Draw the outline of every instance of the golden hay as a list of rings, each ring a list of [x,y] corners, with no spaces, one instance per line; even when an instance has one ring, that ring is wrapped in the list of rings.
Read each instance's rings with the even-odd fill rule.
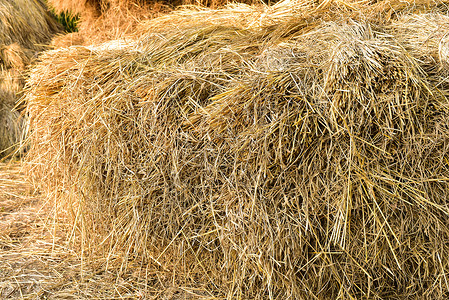
[[[422,66],[426,69],[428,73],[442,68],[447,68],[449,65],[449,16],[437,13],[431,13],[407,16],[404,16],[392,25],[392,31],[397,37],[405,48],[415,57],[420,61]]]
[[[81,45],[79,44],[88,45],[120,38],[127,34],[132,34],[140,22],[144,20],[153,18],[161,14],[169,11],[169,7],[156,3],[149,5],[144,2],[128,1],[120,1],[117,3],[109,1],[52,1],[53,6],[56,7],[56,11],[68,11],[79,18],[77,25],[78,32],[67,35],[61,35],[56,37],[52,42],[53,49],[60,46]],[[99,8],[101,3],[105,4],[103,8]]]
[[[0,158],[12,152],[23,137],[24,131],[24,121],[19,112],[15,110],[19,93],[24,86],[25,82],[24,74],[26,66],[28,65],[33,52],[22,47],[19,44],[15,43],[8,46],[4,46],[0,45]]]
[[[16,145],[21,141],[23,137],[24,127],[24,123],[20,117],[20,113],[14,110],[14,103],[15,95],[4,91],[0,90],[0,158],[10,153],[14,150]]]
[[[90,1],[54,0],[50,2],[59,12],[68,10],[80,14],[79,31],[74,44],[73,35],[65,39],[62,35],[54,42],[54,46],[63,45],[81,44],[86,45],[96,44],[113,39],[120,39],[127,35],[137,36],[139,29],[149,32],[164,31],[171,27],[201,26],[203,24],[222,24],[226,21],[230,24],[248,27],[274,25],[280,20],[288,26],[286,19],[296,20],[301,19],[308,24],[325,20],[332,20],[340,18],[342,14],[357,19],[369,18],[379,23],[387,23],[405,11],[423,11],[448,2],[447,0],[437,1],[422,0],[414,1],[379,0],[374,2],[369,0],[347,2],[338,0],[324,1],[296,0],[272,1],[222,1],[218,0],[193,1],[189,0],[162,2],[131,0],[100,0]],[[279,29],[285,35],[288,29]],[[150,21],[155,17],[159,17],[157,22]],[[171,13],[173,6],[179,7]],[[216,9],[206,9],[205,6],[212,7]],[[143,22],[147,22],[143,27],[139,24]],[[265,5],[269,3],[275,5]]]
[[[75,32],[71,33],[56,35],[53,39],[51,43],[51,47],[56,48],[54,49],[62,48],[79,45],[82,45],[86,43],[85,38],[80,32]]]
[[[24,73],[26,68],[38,51],[45,50],[45,44],[49,42],[52,36],[55,32],[59,31],[59,27],[54,19],[48,14],[44,5],[40,0],[18,0],[12,1],[0,0],[0,116],[0,156],[10,152],[22,136],[23,122],[18,119],[19,113],[11,111],[15,106],[18,98],[18,94],[24,86]]]
[[[308,14],[295,7],[299,12],[281,17],[275,9],[254,23],[239,19],[222,9],[214,20],[211,11],[184,13],[192,22],[163,30],[166,19],[152,21],[141,31],[146,37],[118,41],[91,47],[75,47],[46,52],[31,73],[27,95],[30,135],[30,149],[27,159],[31,173],[72,217],[74,239],[79,239],[82,254],[107,257],[122,255],[124,271],[129,263],[141,263],[147,270],[177,274],[172,283],[187,287],[201,287],[214,297],[232,299],[368,299],[447,298],[449,262],[449,165],[449,88],[434,81],[415,50],[420,39],[406,39],[395,15],[391,24],[377,15],[354,16],[353,11],[329,12],[329,21],[319,21],[314,13]],[[381,13],[391,17],[391,10],[382,8]],[[407,7],[402,14],[415,10]]]
[[[222,6],[231,2],[228,0],[203,0],[199,1],[189,0],[166,0],[162,1],[148,0],[49,0],[49,3],[59,12],[70,11],[76,14],[79,14],[83,17],[98,17],[110,9],[115,9],[119,7],[127,8],[148,6],[153,5],[159,2],[166,5],[176,6],[183,5],[193,5],[191,4],[213,7]],[[253,3],[257,3],[256,1],[248,0],[238,1],[240,2]]]
[[[8,45],[16,43],[28,49],[37,50],[42,50],[44,44],[49,42],[54,32],[58,31],[59,27],[54,19],[48,14],[44,5],[40,0],[14,0],[14,1],[0,0],[0,45]]]
[[[219,7],[231,2],[227,0],[200,0],[202,1],[191,0],[160,1],[148,0],[50,0],[49,3],[58,12],[69,12],[80,17],[79,28],[76,44],[89,45],[102,42],[113,39],[119,39],[128,34],[134,35],[135,30],[141,22],[163,15],[169,12],[175,7],[182,5],[199,5],[211,7]],[[55,46],[62,45],[69,45],[73,43],[73,36],[66,38],[59,36],[54,43]],[[259,1],[249,0],[243,0],[238,2],[255,3],[259,4]]]
[[[30,62],[33,55],[33,51],[26,49],[15,43],[7,46],[0,45],[0,91],[13,94],[17,93],[24,87],[24,74],[26,67]],[[2,97],[0,101],[6,101],[6,98],[10,101],[13,101],[9,104],[14,106],[16,97]]]
[[[22,47],[17,43],[6,45],[0,45],[0,58],[2,69],[13,69],[22,71],[25,70],[26,65],[28,65],[32,56],[31,51]]]

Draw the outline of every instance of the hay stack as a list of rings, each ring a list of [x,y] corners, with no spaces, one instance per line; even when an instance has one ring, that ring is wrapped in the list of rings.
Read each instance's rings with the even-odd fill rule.
[[[214,296],[247,299],[330,299],[341,298],[394,299],[417,298],[445,299],[448,293],[447,274],[449,267],[449,194],[449,104],[446,90],[436,86],[410,50],[395,39],[394,27],[375,25],[343,17],[333,22],[304,22],[306,18],[272,22],[219,24],[208,22],[147,35],[147,39],[123,41],[95,47],[77,47],[47,52],[32,72],[27,93],[31,146],[28,159],[32,173],[72,216],[76,234],[82,239],[82,251],[108,256],[122,254],[125,268],[128,260],[137,260],[155,273],[179,274],[173,282],[185,286],[201,286]],[[150,26],[158,27],[157,20]]]
[[[16,43],[25,48],[35,50],[42,50],[43,44],[48,43],[54,33],[59,30],[59,28],[55,20],[53,20],[47,12],[44,4],[39,0],[20,0],[10,1],[2,0],[0,3],[0,45],[8,45]]]
[[[201,1],[183,0],[169,1],[125,0],[84,0],[80,1],[66,0],[50,0],[49,3],[59,12],[69,12],[80,15],[79,32],[66,36],[60,36],[56,38],[53,44],[56,48],[61,46],[65,47],[73,45],[89,45],[96,44],[113,39],[121,39],[128,35],[137,36],[136,31],[143,29],[149,31],[156,29],[166,30],[171,26],[182,27],[194,24],[199,25],[205,23],[221,24],[228,21],[252,27],[279,23],[278,19],[287,24],[286,19],[296,20],[301,19],[305,22],[312,22],[326,20],[334,20],[340,18],[342,14],[358,19],[368,18],[379,23],[388,23],[391,19],[395,19],[405,11],[424,11],[439,4],[447,3],[447,0],[434,2],[429,0],[407,1],[386,0],[372,1],[341,1],[337,0],[327,1],[292,0],[274,1],[263,1],[247,0],[237,1],[207,0]],[[172,13],[168,14],[173,8],[185,4],[188,9],[177,9]],[[155,17],[159,18],[157,22],[150,22]],[[215,8],[214,10],[204,8],[205,6]],[[146,26],[139,26],[143,22],[147,22]],[[282,30],[283,34],[288,32],[287,28]]]
[[[76,14],[80,14],[84,19],[97,18],[106,12],[111,9],[115,9],[119,7],[126,8],[130,8],[134,6],[140,6],[140,7],[158,2],[168,5],[174,6],[183,5],[202,5],[212,7],[222,6],[230,2],[226,0],[204,0],[200,1],[180,0],[166,0],[162,1],[148,0],[80,0],[82,1],[74,0],[49,0],[50,4],[59,12],[70,11]],[[247,1],[244,0],[239,2],[251,3],[255,1]]]
[[[423,14],[407,16],[402,17],[391,25],[391,31],[400,42],[408,51],[412,55],[419,60],[422,67],[431,77],[434,80],[440,81],[449,75],[449,18],[448,14],[434,13]]]
[[[57,23],[48,14],[43,3],[39,1],[25,0],[19,0],[15,1],[0,1],[0,112],[0,156],[10,152],[12,146],[18,142],[22,136],[23,126],[22,121],[19,120],[19,113],[10,111],[15,107],[18,97],[17,93],[21,91],[24,86],[24,73],[26,68],[38,51],[42,51],[45,47],[44,45],[50,41],[52,35],[59,30]]]
[[[166,14],[176,7],[182,5],[198,5],[212,7],[220,7],[230,2],[227,0],[206,0],[202,1],[184,0],[165,0],[161,1],[149,0],[84,0],[80,1],[74,0],[50,0],[49,3],[58,13],[67,12],[80,17],[79,28],[79,32],[66,36],[62,35],[55,38],[53,42],[53,46],[89,45],[96,44],[110,40],[116,39],[120,39],[127,35],[134,35],[140,23]],[[243,0],[238,2],[255,3],[259,4],[259,1],[247,0]]]
[[[23,129],[24,124],[20,120],[20,113],[14,109],[14,102],[16,98],[14,93],[8,92],[0,89],[0,148],[0,156],[1,156],[14,150],[13,148],[23,137],[24,127]]]

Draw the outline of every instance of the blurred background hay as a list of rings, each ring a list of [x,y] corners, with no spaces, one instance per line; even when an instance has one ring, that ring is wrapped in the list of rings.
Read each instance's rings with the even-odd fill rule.
[[[449,18],[448,13],[426,13],[417,15],[403,16],[392,24],[392,32],[395,36],[411,55],[418,59],[420,66],[426,71],[429,80],[433,81],[435,85],[443,91],[447,91],[449,83]]]
[[[30,74],[26,96],[29,132],[28,170],[59,209],[70,217],[73,228],[68,239],[78,241],[79,251],[89,259],[106,258],[106,269],[119,274],[138,264],[163,282],[166,274],[177,274],[171,278],[174,285],[201,289],[210,297],[233,299],[333,299],[337,298],[396,299],[421,298],[446,299],[449,291],[447,280],[449,265],[448,193],[449,189],[449,119],[448,84],[441,83],[447,60],[446,25],[447,11],[442,3],[381,1],[366,5],[330,1],[318,3],[285,2],[266,7],[231,6],[219,10],[200,9],[182,10],[169,16],[144,22],[133,36],[99,45],[73,47],[45,52]],[[109,264],[108,257],[118,258]]]
[[[20,113],[15,108],[19,94],[22,90],[24,86],[26,68],[35,57],[38,52],[45,49],[45,44],[49,43],[54,33],[59,31],[60,27],[52,17],[48,14],[44,3],[40,1],[22,0],[15,1],[0,1],[0,118],[0,157],[13,151],[23,137],[24,131],[24,124],[20,117]]]
[[[0,156],[10,153],[21,139],[23,134],[24,124],[20,119],[18,111],[13,111],[17,103],[19,97],[18,93],[23,89],[25,80],[24,73],[28,65],[38,52],[45,49],[45,44],[49,43],[53,34],[59,30],[59,26],[56,22],[47,12],[45,5],[40,1],[18,0],[16,1],[0,1],[0,112]]]
[[[106,41],[113,39],[119,39],[126,35],[133,35],[140,22],[164,15],[180,6],[192,5],[204,7],[218,8],[233,2],[226,0],[207,0],[203,1],[183,0],[177,0],[173,1],[169,0],[160,1],[150,0],[85,0],[81,1],[65,0],[50,0],[49,3],[58,13],[67,13],[81,17],[78,23],[79,31],[69,36],[60,35],[52,42],[55,47],[78,45],[88,45]],[[262,2],[253,0],[242,0],[241,2],[249,4],[262,4]]]
[[[219,23],[233,20],[251,26],[260,21],[273,24],[280,20],[285,24],[287,18],[294,20],[299,18],[309,22],[338,19],[343,15],[358,19],[369,19],[373,22],[386,24],[407,12],[412,13],[437,9],[445,9],[446,1],[431,1],[427,0],[409,1],[382,0],[374,1],[341,1],[337,0],[325,1],[294,0],[274,1],[262,1],[250,0],[232,1],[210,0],[201,1],[181,0],[172,1],[122,0],[85,0],[81,1],[63,0],[50,0],[49,3],[57,12],[80,17],[78,24],[79,32],[73,33],[67,36],[61,35],[54,39],[53,44],[56,48],[74,45],[87,45],[96,44],[113,39],[121,39],[128,35],[134,35],[139,29],[154,30],[154,26],[158,27],[163,30],[173,26],[185,26],[196,22],[198,27],[202,23],[212,22]],[[150,20],[156,17],[161,17],[157,24],[151,21],[145,26],[139,26],[140,23]],[[193,9],[196,13],[192,14]],[[203,9],[207,7],[212,9]]]
[[[20,113],[14,109],[14,102],[16,98],[13,93],[0,90],[0,156],[2,157],[6,154],[12,152],[18,145],[23,138],[25,124],[23,122],[20,117]]]
[[[0,12],[0,45],[8,45],[16,43],[25,48],[35,50],[42,50],[44,45],[50,41],[52,36],[59,28],[55,20],[50,17],[44,4],[39,0],[34,1],[26,0],[21,0],[9,1],[3,0],[0,3],[1,14]]]

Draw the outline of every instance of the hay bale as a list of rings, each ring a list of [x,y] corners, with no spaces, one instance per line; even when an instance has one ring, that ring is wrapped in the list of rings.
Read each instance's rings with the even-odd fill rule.
[[[6,93],[14,94],[19,92],[24,87],[24,73],[33,55],[33,51],[24,48],[17,43],[6,46],[0,45],[0,89]],[[14,104],[16,97],[7,97],[0,98],[0,101],[14,101],[9,104],[14,106]]]
[[[24,129],[23,120],[19,120],[20,113],[12,110],[16,106],[19,92],[23,89],[25,80],[24,74],[27,67],[38,52],[45,49],[45,45],[50,41],[52,36],[55,32],[59,31],[59,27],[54,19],[47,13],[45,5],[39,0],[22,0],[10,1],[0,0],[0,112],[0,157],[12,151],[12,146],[18,143],[23,134],[21,133]]]
[[[448,155],[448,99],[440,96],[427,82],[417,63],[390,38],[359,24],[341,25],[329,24],[260,56],[266,72],[220,95],[186,122],[187,128],[197,132],[196,139],[208,141],[199,178],[202,190],[209,191],[211,222],[221,231],[217,236],[225,259],[218,264],[228,267],[223,274],[232,274],[226,279],[258,290],[263,286],[268,293],[259,297],[335,299],[341,293],[346,298],[422,297],[428,293],[434,298],[443,299],[448,287],[435,288],[432,284],[449,264],[440,260],[449,249],[446,242],[448,230],[439,226],[447,221],[447,166],[444,162]],[[204,170],[212,170],[208,181]],[[180,179],[188,189],[189,181]]]
[[[15,110],[19,93],[24,86],[25,82],[24,74],[25,68],[29,61],[31,51],[27,51],[17,44],[13,44],[6,47],[0,45],[0,158],[10,153],[14,150],[14,146],[18,144],[23,136],[24,124],[19,112]]]
[[[253,299],[420,298],[444,299],[449,290],[446,278],[449,267],[448,191],[449,111],[447,92],[441,93],[406,48],[397,42],[386,27],[345,19],[336,22],[308,23],[302,19],[263,25],[216,24],[206,21],[207,27],[189,26],[149,35],[146,39],[123,41],[95,47],[73,47],[45,53],[31,75],[27,94],[31,148],[27,157],[32,173],[49,193],[72,214],[75,231],[82,239],[83,251],[107,256],[122,255],[125,268],[128,260],[137,260],[155,273],[178,274],[173,281],[184,286],[200,285],[217,297]]]
[[[421,66],[425,69],[428,74],[433,74],[449,67],[449,16],[439,13],[428,13],[422,14],[405,15],[391,25],[391,32],[409,52],[412,55],[420,61]]]
[[[8,1],[2,0],[0,3],[0,45],[7,45],[17,43],[25,48],[35,50],[42,50],[44,45],[50,41],[53,34],[59,30],[59,27],[56,22],[47,12],[44,4],[39,0],[22,0]]]
[[[24,132],[24,128],[25,124],[21,118],[19,112],[14,109],[14,105],[16,97],[14,93],[6,92],[0,88],[0,158],[14,151],[15,149],[14,147],[22,140]]]

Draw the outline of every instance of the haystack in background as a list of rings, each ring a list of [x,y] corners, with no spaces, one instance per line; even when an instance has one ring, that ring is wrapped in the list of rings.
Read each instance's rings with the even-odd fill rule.
[[[152,20],[138,30],[145,36],[91,47],[75,47],[46,52],[31,74],[27,96],[31,147],[27,158],[31,173],[62,210],[71,215],[74,229],[68,238],[79,241],[82,253],[90,256],[121,257],[123,264],[116,271],[126,269],[128,263],[136,263],[160,281],[187,287],[202,287],[210,296],[246,299],[387,299],[425,298],[446,299],[449,292],[449,205],[449,111],[448,90],[430,77],[432,68],[424,68],[417,49],[420,39],[405,38],[404,29],[393,24],[402,17],[385,5],[373,15],[368,6],[363,14],[338,2],[328,6],[326,1],[319,9],[328,10],[326,22],[314,16],[318,8],[308,13],[299,6],[271,10],[271,14],[254,14],[247,19],[235,17],[236,11],[184,11],[177,20],[191,20],[163,30],[168,18]],[[405,15],[416,9],[410,5],[401,4]]]
[[[47,2],[58,13],[65,13],[71,16],[78,18],[77,25],[77,31],[69,34],[63,34],[56,36],[52,42],[53,48],[66,47],[76,45],[88,45],[115,39],[120,39],[125,35],[133,32],[139,22],[147,19],[151,19],[161,14],[169,11],[169,8],[154,1],[143,1],[135,0],[118,1],[112,0],[96,0],[92,1],[88,0],[81,1],[63,0],[51,0]]]
[[[66,36],[62,35],[54,39],[53,46],[58,47],[64,47],[74,45],[89,45],[99,43],[113,39],[120,39],[130,34],[135,36],[135,31],[144,28],[148,30],[155,30],[151,26],[156,26],[163,30],[173,26],[182,27],[196,22],[198,26],[202,23],[217,23],[226,22],[228,17],[232,21],[242,22],[249,26],[261,26],[263,21],[266,25],[275,23],[280,20],[285,23],[287,17],[296,20],[301,19],[308,22],[339,19],[342,13],[357,19],[369,19],[378,23],[387,23],[396,18],[405,12],[425,11],[440,6],[444,7],[445,1],[437,1],[421,0],[412,2],[408,1],[381,0],[377,1],[314,1],[304,0],[260,1],[252,0],[232,1],[210,0],[200,1],[182,0],[176,1],[130,0],[85,0],[81,1],[65,0],[50,0],[49,3],[59,12],[67,12],[80,15],[79,32]],[[156,24],[149,21],[152,25],[138,26],[142,22],[146,22],[156,17],[162,17]],[[166,14],[173,10],[175,14]],[[215,9],[204,9],[209,6]],[[189,9],[178,8],[184,6]],[[192,10],[197,10],[193,15]]]
[[[50,41],[54,33],[59,30],[59,27],[55,21],[47,12],[45,5],[39,0],[18,0],[12,1],[2,0],[0,3],[0,21],[0,45],[8,45],[16,43],[25,48],[35,50],[42,50],[44,45]]]
[[[82,1],[74,0],[49,0],[50,4],[59,12],[70,11],[76,14],[80,14],[85,21],[88,21],[97,18],[105,13],[109,10],[113,10],[118,8],[131,9],[134,7],[143,7],[156,4],[158,1],[162,5],[175,7],[181,5],[199,5],[213,7],[222,6],[231,2],[227,0],[204,0],[200,1],[184,0],[166,0],[162,1],[148,0],[80,0]],[[248,2],[251,3],[255,3],[253,0]],[[239,1],[243,3],[249,1]]]
[[[26,68],[33,56],[34,51],[25,48],[21,46],[17,43],[14,43],[7,46],[2,44],[0,47],[0,78],[2,79],[0,82],[0,88],[2,91],[12,93],[12,94],[16,93],[22,89],[24,85],[24,78],[23,74]],[[8,97],[13,103],[15,102],[14,97]]]
[[[419,61],[421,66],[433,80],[442,81],[448,83],[447,78],[449,75],[449,17],[446,10],[446,14],[440,13],[431,13],[415,15],[407,15],[402,17],[391,25],[391,29],[392,33],[396,38],[408,51],[412,55]]]
[[[59,30],[57,23],[49,16],[43,3],[39,1],[29,0],[6,1],[2,0],[0,3],[0,71],[2,75],[0,82],[1,88],[16,92],[21,89],[20,76],[36,53],[45,49],[45,44],[49,43],[53,34]]]
[[[24,124],[20,117],[20,113],[14,109],[16,97],[14,93],[3,91],[5,90],[0,89],[0,153],[0,157],[14,150],[18,143],[22,140],[24,132]]]
[[[79,31],[68,36],[58,36],[53,43],[55,47],[75,45],[89,45],[113,39],[119,39],[128,34],[133,34],[140,22],[152,19],[170,12],[174,8],[181,5],[199,5],[203,7],[220,7],[231,2],[230,1],[214,0],[196,1],[186,0],[166,1],[144,0],[85,0],[81,1],[67,0],[50,0],[49,3],[58,12],[70,12],[71,14],[80,16]],[[255,3],[259,4],[257,1],[240,1],[238,2]]]
[[[11,111],[17,105],[18,94],[24,86],[24,73],[27,66],[39,51],[45,50],[45,44],[49,43],[53,34],[59,30],[59,27],[54,19],[47,13],[46,8],[41,1],[31,0],[26,0],[8,1],[2,0],[0,3],[0,115],[0,157],[12,150],[13,145],[17,144],[22,137],[23,131],[23,123],[19,118],[19,113]]]

